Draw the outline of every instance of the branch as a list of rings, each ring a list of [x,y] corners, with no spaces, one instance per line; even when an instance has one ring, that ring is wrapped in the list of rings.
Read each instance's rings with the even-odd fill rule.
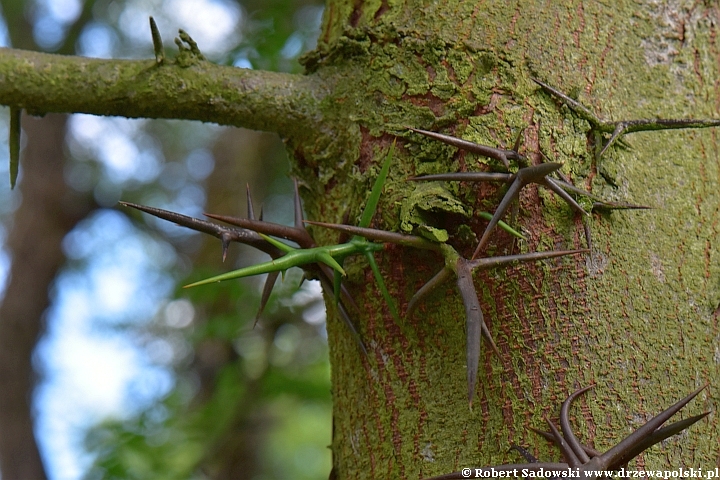
[[[39,53],[13,49],[0,49],[0,104],[25,109],[31,114],[40,115],[51,112],[123,116],[134,118],[169,118],[195,120],[288,134],[294,129],[306,130],[319,122],[318,108],[327,91],[325,84],[316,77],[242,69],[214,64],[196,57],[188,50],[181,51],[176,60],[157,63],[153,60],[109,60]]]

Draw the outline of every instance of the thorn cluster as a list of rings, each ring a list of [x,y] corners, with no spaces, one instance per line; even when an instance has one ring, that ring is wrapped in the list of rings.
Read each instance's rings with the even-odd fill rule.
[[[445,267],[421,288],[410,301],[405,313],[406,318],[412,315],[420,300],[436,287],[448,280],[453,274],[456,276],[457,284],[465,309],[466,317],[466,351],[468,394],[468,400],[471,406],[476,384],[480,353],[481,334],[488,341],[496,354],[500,356],[499,350],[495,344],[485,322],[471,273],[476,270],[495,268],[521,262],[534,261],[562,256],[587,252],[587,250],[569,250],[531,253],[466,260],[451,245],[435,243],[421,237],[379,230],[318,222],[305,222],[350,234],[361,236],[367,239],[427,250],[432,250],[442,255],[445,261]]]
[[[589,390],[592,386],[581,389],[570,395],[562,405],[560,413],[560,432],[553,422],[546,419],[551,432],[536,431],[556,444],[565,458],[565,462],[539,462],[521,447],[514,447],[530,463],[501,465],[492,467],[472,468],[473,472],[492,472],[520,470],[531,472],[549,471],[566,472],[570,469],[576,469],[580,478],[590,478],[590,471],[615,471],[624,466],[631,460],[652,446],[686,429],[709,414],[710,412],[699,414],[663,427],[661,426],[678,412],[704,389],[707,385],[696,390],[653,418],[606,452],[602,453],[581,444],[572,430],[569,420],[569,409],[575,399],[581,394]],[[427,480],[449,480],[467,478],[460,471],[447,474],[425,479]]]
[[[248,244],[269,254],[271,261],[247,267],[193,283],[189,287],[260,274],[269,274],[262,293],[259,316],[266,304],[279,273],[296,266],[304,269],[307,277],[318,278],[326,291],[332,291],[341,316],[364,352],[364,346],[350,318],[347,307],[358,308],[342,282],[344,259],[355,254],[365,256],[381,292],[395,318],[400,319],[398,310],[386,287],[374,258],[374,252],[381,250],[386,243],[434,251],[443,256],[446,265],[413,295],[404,314],[409,317],[427,295],[454,275],[465,309],[467,328],[466,360],[467,364],[468,399],[471,406],[477,379],[481,337],[485,337],[498,356],[499,352],[485,323],[472,275],[474,270],[494,268],[517,262],[534,261],[567,255],[586,253],[589,249],[542,252],[486,258],[479,258],[497,225],[515,235],[524,238],[501,220],[524,186],[532,183],[544,186],[557,194],[575,211],[584,215],[589,215],[568,192],[592,198],[594,209],[641,209],[649,207],[624,203],[608,202],[571,184],[560,173],[561,164],[550,162],[530,166],[527,158],[518,152],[523,131],[519,134],[512,149],[493,148],[435,132],[408,127],[411,131],[462,149],[495,159],[509,169],[511,160],[517,162],[519,167],[516,173],[461,172],[413,177],[411,181],[485,181],[506,183],[510,186],[493,214],[479,214],[489,221],[470,259],[463,257],[447,243],[436,243],[420,237],[369,228],[378,203],[394,152],[394,144],[390,150],[374,185],[358,226],[304,221],[296,181],[295,186],[295,219],[292,228],[255,218],[248,189],[248,217],[244,218],[206,214],[210,218],[236,226],[227,227],[157,209],[124,203],[126,205],[205,233],[221,238],[224,260],[230,241]],[[720,121],[671,120],[602,122],[586,108],[553,88],[535,80],[542,88],[558,97],[575,111],[587,118],[598,132],[613,131],[613,135],[603,151],[622,134],[636,131],[666,128],[688,128],[720,125]],[[352,237],[346,243],[319,247],[305,227],[306,223],[336,230]],[[203,58],[193,40],[182,30],[176,42],[183,51],[188,50],[197,58]],[[162,61],[161,42],[155,23],[151,18],[151,26],[158,64]],[[273,237],[294,241],[298,248],[286,244]],[[586,225],[587,244],[591,245],[589,230]]]
[[[592,130],[599,135],[610,134],[610,138],[600,150],[597,155],[598,160],[622,135],[636,132],[674,129],[697,128],[707,128],[720,126],[720,120],[714,119],[651,119],[625,120],[613,122],[603,120],[585,106],[553,87],[537,79],[532,78],[543,90],[557,98],[577,114],[589,122]]]
[[[120,203],[194,230],[213,235],[222,240],[223,261],[230,242],[240,242],[256,248],[270,255],[271,261],[243,268],[196,282],[185,287],[192,287],[232,279],[268,273],[256,322],[267,302],[278,275],[291,267],[300,267],[305,270],[306,276],[319,279],[326,291],[333,291],[338,311],[362,350],[368,353],[347,311],[347,306],[358,307],[340,279],[345,273],[342,264],[345,258],[352,255],[363,254],[368,261],[381,291],[395,316],[399,318],[391,296],[387,290],[372,253],[384,248],[382,244],[370,242],[364,238],[356,235],[346,243],[327,246],[318,246],[305,227],[297,181],[294,181],[294,223],[292,227],[255,219],[253,205],[248,186],[248,218],[241,218],[210,214],[205,216],[236,226],[229,227],[167,211],[123,202]],[[394,144],[388,154],[362,215],[359,228],[366,228],[370,223],[377,207],[384,183],[387,177],[394,150]],[[272,236],[290,240],[298,244],[299,248],[292,247],[271,237]]]

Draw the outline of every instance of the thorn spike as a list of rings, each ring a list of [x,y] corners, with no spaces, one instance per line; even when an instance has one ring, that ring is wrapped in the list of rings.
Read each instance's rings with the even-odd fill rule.
[[[269,272],[264,284],[261,296],[259,308],[254,320],[253,329],[254,329],[258,322],[266,306],[271,294],[277,279],[279,275],[279,272]]]
[[[467,367],[468,399],[470,406],[472,404],[477,378],[481,345],[481,325],[483,321],[482,314],[470,273],[466,266],[461,265],[462,260],[459,260],[458,267],[457,284],[461,294],[465,308],[466,318],[466,359]]]
[[[452,146],[484,156],[495,159],[502,162],[506,169],[510,168],[509,159],[518,160],[524,160],[526,159],[515,150],[507,150],[486,146],[452,136],[415,128],[411,127],[406,127],[408,129]]]
[[[254,209],[251,195],[250,190],[249,183],[246,183],[246,193],[247,211],[247,215],[248,219],[253,220],[255,220]]]
[[[581,463],[585,463],[590,460],[573,431],[569,422],[569,408],[578,396],[595,387],[592,385],[576,391],[569,396],[563,403],[561,407],[560,418],[560,426],[564,436],[569,446],[573,451]]]
[[[602,460],[601,466],[604,465],[612,466],[622,461],[625,452],[632,449],[638,444],[642,442],[644,438],[650,435],[664,423],[693,399],[703,390],[708,386],[704,385],[659,414],[657,415],[618,444],[600,457]]]
[[[228,235],[223,233],[220,237],[221,241],[222,251],[222,262],[224,263],[226,259],[229,247],[230,239]]]
[[[11,190],[15,187],[19,171],[20,156],[21,136],[21,125],[22,109],[14,107],[10,107],[10,116],[9,137],[8,141],[9,145],[9,167]]]
[[[156,64],[160,65],[164,62],[165,56],[162,38],[154,18],[150,15],[149,20],[150,26]]]
[[[563,455],[566,459],[568,464],[573,468],[579,467],[581,465],[573,450],[569,446],[556,427],[550,420],[546,418],[546,421],[555,440],[556,444],[560,449]]]
[[[409,301],[405,316],[410,318],[421,301],[431,293],[436,288],[443,284],[451,275],[452,271],[448,268],[444,267],[418,290]]]
[[[598,155],[598,158],[602,157],[602,156],[608,149],[612,145],[616,142],[625,131],[627,127],[627,124],[623,122],[618,122],[611,136],[611,137],[602,149]]]
[[[294,195],[294,228],[304,230],[305,228],[303,221],[304,219],[301,200],[300,198],[297,179],[293,179]]]

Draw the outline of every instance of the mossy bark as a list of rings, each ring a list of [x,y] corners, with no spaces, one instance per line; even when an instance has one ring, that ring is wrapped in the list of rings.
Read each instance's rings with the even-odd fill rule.
[[[449,230],[462,254],[471,255],[474,245],[463,223],[482,233],[484,220],[459,216],[456,199],[475,212],[494,209],[502,191],[491,185],[447,184],[433,211],[421,211],[406,202],[420,185],[405,181],[409,175],[496,167],[493,161],[465,154],[409,132],[407,126],[441,131],[492,146],[509,146],[524,128],[522,151],[535,163],[543,161],[540,152],[564,164],[563,171],[577,184],[611,200],[650,205],[654,210],[592,214],[593,254],[477,274],[475,281],[486,320],[501,352],[500,359],[484,347],[475,402],[469,409],[466,395],[464,310],[453,283],[434,293],[414,317],[394,321],[363,260],[349,264],[347,282],[362,311],[352,313],[370,354],[364,357],[330,307],[327,327],[333,371],[334,427],[333,438],[334,478],[420,478],[472,466],[518,461],[507,447],[521,443],[542,459],[557,459],[558,452],[526,429],[543,426],[543,416],[554,417],[565,395],[581,386],[596,384],[595,391],[579,402],[572,418],[581,439],[603,451],[647,419],[701,384],[719,379],[720,255],[720,149],[717,130],[635,133],[596,161],[590,125],[536,87],[531,76],[558,87],[607,119],[720,117],[718,10],[714,3],[599,2],[332,0],[328,4],[318,50],[304,59],[308,74],[301,79],[278,78],[281,108],[272,107],[273,94],[257,97],[284,118],[275,119],[260,108],[231,116],[225,100],[216,108],[211,99],[248,97],[254,88],[263,93],[262,74],[211,69],[202,62],[169,66],[180,79],[201,72],[214,78],[184,84],[188,89],[209,88],[218,91],[192,100],[182,117],[281,131],[295,159],[291,173],[301,179],[306,209],[311,220],[356,222],[389,145],[397,139],[396,157],[374,223],[390,230],[424,223]],[[514,247],[508,235],[497,233],[487,254],[585,247],[582,219],[551,193],[530,186],[522,191],[518,222],[528,239]],[[713,414],[691,430],[642,455],[635,465],[648,468],[715,467],[720,425]],[[431,254],[390,247],[378,258],[390,290],[400,306],[443,264]],[[712,387],[690,406],[694,413],[714,408],[717,389]],[[5,93],[8,63],[0,62],[0,101],[14,104]],[[337,235],[315,229],[319,243],[336,242]],[[140,107],[135,114],[157,116],[149,106]],[[161,101],[145,95],[140,103]],[[223,95],[223,88],[244,87]]]
[[[355,221],[389,142],[398,137],[398,160],[391,171],[377,225],[397,230],[403,220],[401,204],[420,186],[404,181],[413,174],[474,169],[493,162],[451,149],[406,131],[406,125],[450,133],[491,146],[510,145],[524,127],[523,150],[534,162],[543,161],[539,152],[565,164],[562,171],[578,184],[608,199],[653,206],[653,210],[592,214],[593,254],[476,275],[481,304],[502,354],[498,359],[484,343],[477,399],[470,410],[466,398],[463,307],[453,283],[433,295],[413,318],[393,321],[362,261],[351,273],[349,283],[364,311],[356,317],[370,354],[363,358],[339,320],[328,321],[335,408],[333,448],[336,478],[420,478],[469,466],[518,462],[518,455],[507,451],[512,444],[528,445],[533,453],[547,460],[560,458],[556,450],[527,430],[529,426],[543,427],[543,416],[555,417],[563,397],[580,386],[598,385],[575,409],[574,423],[582,440],[604,451],[650,417],[701,384],[719,378],[718,321],[720,302],[720,216],[718,131],[708,130],[637,133],[596,161],[589,124],[539,90],[529,77],[538,78],[576,97],[601,116],[610,119],[719,117],[717,7],[681,2],[666,7],[614,1],[610,7],[596,2],[388,2],[333,2],[329,5],[318,51],[306,59],[311,74],[341,79],[326,100],[325,118],[340,126],[333,155],[308,149],[308,139],[290,139],[298,161],[293,173],[304,180],[308,210],[314,218]],[[519,222],[529,238],[519,248],[526,251],[585,247],[582,220],[550,192],[529,187],[522,192]],[[639,458],[637,468],[714,467],[718,459],[719,426],[714,416]],[[382,260],[383,271],[400,305],[441,266],[440,258],[392,247]],[[492,187],[446,184],[447,191],[476,211],[494,209],[501,193]],[[427,215],[428,220],[452,230],[465,219],[450,214],[451,204]],[[693,413],[714,408],[714,388],[691,406]],[[510,238],[498,233],[490,254],[511,252]],[[482,232],[484,222],[471,220],[475,232]],[[473,244],[458,242],[469,256]]]

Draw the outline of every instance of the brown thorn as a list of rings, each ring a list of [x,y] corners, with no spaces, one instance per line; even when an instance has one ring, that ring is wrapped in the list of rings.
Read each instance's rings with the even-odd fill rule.
[[[254,214],[254,210],[249,184],[246,184],[246,191],[247,211],[247,215],[249,219],[254,220],[255,218]]]
[[[560,414],[560,425],[565,439],[581,463],[586,463],[589,459],[582,446],[572,430],[569,420],[569,409],[576,397],[595,387],[592,385],[574,392],[562,403]]]
[[[553,436],[555,442],[558,447],[561,451],[563,455],[566,459],[568,464],[573,468],[577,468],[581,465],[573,450],[569,446],[558,430],[556,426],[546,417],[545,419],[548,425]]]

